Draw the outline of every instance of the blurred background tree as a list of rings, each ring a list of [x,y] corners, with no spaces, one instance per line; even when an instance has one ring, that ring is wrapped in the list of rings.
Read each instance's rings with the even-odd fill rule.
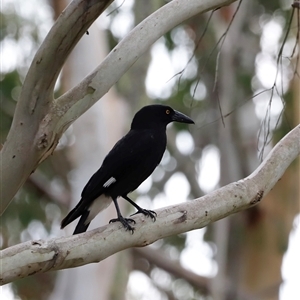
[[[66,232],[60,232],[59,223],[68,210],[78,201],[81,190],[89,178],[97,169],[113,144],[128,130],[132,116],[142,106],[152,103],[165,103],[191,116],[197,124],[189,130],[175,123],[168,130],[168,147],[161,164],[154,173],[133,195],[141,206],[153,209],[199,197],[221,186],[249,175],[278,140],[299,122],[299,62],[299,11],[290,26],[292,10],[290,1],[256,1],[244,1],[191,19],[175,28],[155,43],[149,51],[140,58],[107,95],[85,114],[66,132],[54,154],[41,165],[19,192],[1,219],[1,248],[32,239],[55,237],[73,233],[71,228]],[[15,282],[3,289],[9,299],[129,299],[216,299],[287,299],[279,289],[284,286],[281,271],[283,257],[288,248],[288,238],[294,224],[299,227],[299,163],[295,162],[274,189],[259,206],[217,222],[207,228],[164,239],[145,249],[126,250],[98,264],[55,273],[38,274]],[[23,80],[34,53],[57,17],[67,4],[68,0],[33,0],[29,2],[11,0],[1,4],[1,144],[5,141]],[[97,66],[109,51],[138,23],[165,3],[165,1],[120,1],[114,2],[91,28],[72,53],[61,75],[55,91],[59,95],[73,86]],[[92,226],[97,227],[107,223],[115,214],[111,206]]]

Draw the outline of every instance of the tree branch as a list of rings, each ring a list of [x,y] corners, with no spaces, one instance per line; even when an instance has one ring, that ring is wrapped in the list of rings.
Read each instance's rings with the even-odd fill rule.
[[[284,173],[287,168],[300,153],[299,139],[300,135],[300,124],[291,131],[274,147],[265,160],[251,175],[246,178],[223,187],[203,197],[176,205],[157,210],[157,219],[155,223],[143,216],[135,216],[136,224],[136,232],[132,235],[128,232],[118,223],[110,224],[85,233],[69,237],[47,240],[31,241],[16,245],[1,251],[1,257],[0,264],[1,268],[0,279],[1,285],[19,278],[25,277],[40,272],[76,267],[90,263],[98,262],[117,252],[130,247],[142,247],[152,243],[159,239],[169,236],[200,228],[229,215],[254,206],[259,203],[262,199],[274,186]]]
[[[17,106],[12,126],[1,153],[0,173],[2,177],[0,212],[2,214],[18,190],[37,166],[53,152],[57,145],[61,136],[70,125],[106,93],[144,52],[162,35],[185,20],[195,15],[232,3],[237,0],[190,0],[187,6],[186,0],[173,0],[151,15],[131,31],[111,52],[95,71],[90,74],[77,86],[54,101],[53,94],[54,85],[60,70],[67,56],[90,25],[113,0],[74,0],[64,11],[58,19],[35,56],[25,80]]]
[[[13,197],[29,176],[35,170],[39,163],[52,153],[58,143],[59,139],[53,130],[53,128],[57,122],[57,116],[50,112],[56,107],[56,103],[53,97],[54,86],[60,71],[68,55],[88,28],[113,0],[74,0],[62,13],[55,23],[37,52],[32,62],[27,74],[17,103],[11,128],[8,135],[5,143],[0,153],[1,198],[0,205],[0,216],[4,211]]]
[[[153,43],[170,30],[187,19],[197,14],[206,12],[231,3],[237,0],[201,0],[190,0],[187,6],[186,0],[173,0],[156,11],[138,25],[113,49],[102,63],[78,85],[58,99],[59,106],[61,107],[60,114],[66,114],[68,111],[67,120],[75,120],[90,107],[109,90],[112,85],[116,83],[119,79],[131,66]],[[71,107],[73,107],[80,102],[84,102],[84,105],[78,105],[78,109],[69,111]],[[112,67],[118,70],[118,72],[111,72]],[[71,118],[69,114],[73,114]],[[63,122],[64,118],[60,121]]]

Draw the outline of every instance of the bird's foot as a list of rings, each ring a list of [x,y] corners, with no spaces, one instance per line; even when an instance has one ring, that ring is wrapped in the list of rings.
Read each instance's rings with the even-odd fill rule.
[[[153,221],[154,222],[156,221],[157,213],[155,211],[143,209],[141,207],[137,212],[131,215],[131,216],[141,213],[145,215],[146,217],[150,217]]]
[[[121,222],[125,229],[131,231],[132,235],[134,232],[135,228],[130,225],[130,223],[136,224],[136,221],[130,218],[123,218],[122,216],[114,219],[112,219],[108,222],[110,223],[117,222],[117,221]]]

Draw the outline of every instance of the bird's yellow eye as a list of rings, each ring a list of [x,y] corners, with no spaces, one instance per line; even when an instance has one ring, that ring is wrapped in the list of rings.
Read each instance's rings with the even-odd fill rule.
[[[169,113],[170,115],[170,110],[168,108],[166,111],[167,116]]]

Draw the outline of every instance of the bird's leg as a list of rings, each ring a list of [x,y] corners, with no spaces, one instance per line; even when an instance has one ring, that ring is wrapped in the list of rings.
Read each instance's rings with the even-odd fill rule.
[[[122,197],[135,207],[138,211],[135,213],[130,216],[132,216],[141,213],[148,217],[150,216],[151,220],[152,219],[154,223],[156,220],[157,213],[156,212],[151,210],[147,210],[142,208],[134,202],[126,195],[122,195]]]
[[[121,222],[123,226],[124,226],[126,230],[130,230],[133,235],[135,228],[130,225],[131,221],[134,225],[136,223],[133,219],[129,218],[124,218],[121,213],[120,210],[118,203],[116,198],[113,198],[113,201],[115,205],[117,213],[118,218],[112,219],[108,222],[111,223],[118,221]]]

